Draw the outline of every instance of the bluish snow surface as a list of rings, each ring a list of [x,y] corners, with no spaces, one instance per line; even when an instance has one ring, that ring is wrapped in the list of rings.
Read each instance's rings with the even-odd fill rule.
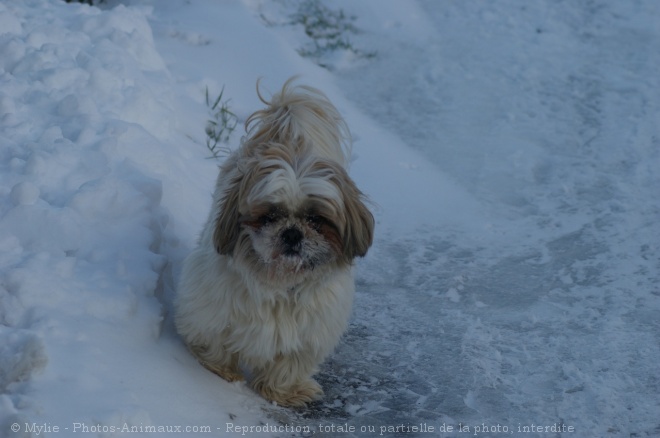
[[[357,310],[347,338],[323,372],[340,404],[325,404],[330,415],[343,415],[355,425],[434,424],[438,431],[443,423],[471,427],[471,433],[504,429],[518,434],[526,426],[571,425],[579,436],[660,436],[659,322],[660,148],[660,11],[658,3],[614,4],[586,2],[424,2],[402,6],[397,2],[362,3],[353,10],[366,33],[355,37],[354,44],[377,50],[377,58],[350,69],[337,64],[336,75],[341,89],[358,108],[424,158],[418,170],[441,172],[481,209],[469,218],[442,195],[443,187],[415,186],[413,193],[377,192],[378,179],[372,183],[378,196],[415,198],[408,229],[389,232],[385,218],[372,254],[359,267]],[[373,155],[359,157],[373,167],[379,166],[378,144],[373,144]]]

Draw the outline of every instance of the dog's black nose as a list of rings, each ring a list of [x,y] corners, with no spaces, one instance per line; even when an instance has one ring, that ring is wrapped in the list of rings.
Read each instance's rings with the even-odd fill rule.
[[[297,249],[295,248],[303,239],[303,234],[298,228],[292,227],[283,231],[281,235],[282,242],[290,249]]]

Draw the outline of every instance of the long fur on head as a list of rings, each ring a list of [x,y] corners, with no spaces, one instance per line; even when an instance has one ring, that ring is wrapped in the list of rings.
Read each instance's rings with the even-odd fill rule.
[[[364,256],[373,239],[373,217],[364,204],[364,197],[345,171],[351,151],[351,135],[345,122],[335,107],[321,91],[308,86],[293,86],[294,77],[285,82],[281,90],[268,101],[261,94],[257,82],[257,94],[267,107],[252,114],[246,121],[246,136],[243,140],[240,158],[227,160],[220,172],[229,176],[233,167],[240,171],[233,173],[235,181],[228,182],[229,188],[220,202],[214,237],[215,246],[220,254],[232,254],[241,232],[240,218],[247,213],[246,201],[250,199],[250,192],[259,192],[254,188],[260,181],[265,184],[265,175],[291,171],[294,175],[288,182],[308,176],[299,172],[313,167],[307,165],[312,157],[318,161],[313,169],[327,168],[321,179],[333,182],[345,206],[341,221],[345,229],[342,249],[344,261],[350,262],[357,256]],[[338,204],[334,211],[341,211]],[[302,195],[317,195],[311,192]]]
[[[321,91],[308,86],[293,84],[297,77],[293,77],[285,82],[281,90],[272,96],[270,101],[263,97],[259,89],[259,82],[257,82],[257,93],[260,99],[267,107],[252,114],[246,121],[247,136],[243,144],[249,150],[270,143],[279,143],[293,148],[296,154],[306,154],[306,149],[314,148],[314,153],[337,162],[346,168],[350,156],[352,143],[349,130],[345,122],[335,107]]]

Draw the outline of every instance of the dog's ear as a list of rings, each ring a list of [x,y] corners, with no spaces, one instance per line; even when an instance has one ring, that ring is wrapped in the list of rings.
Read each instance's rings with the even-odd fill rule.
[[[344,233],[343,257],[348,261],[352,261],[356,257],[361,257],[365,256],[373,241],[373,236],[375,224],[374,217],[365,204],[364,196],[350,178],[346,177],[342,187],[344,198],[346,223]]]
[[[216,218],[213,238],[213,242],[217,252],[223,255],[232,255],[240,234],[239,209],[240,182],[236,181],[228,187],[229,188],[218,202],[220,204],[216,206],[218,213]]]

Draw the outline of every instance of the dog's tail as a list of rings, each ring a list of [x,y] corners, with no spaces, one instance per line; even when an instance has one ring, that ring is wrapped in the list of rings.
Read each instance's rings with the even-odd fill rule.
[[[272,96],[270,101],[266,100],[259,91],[259,80],[257,84],[257,95],[268,107],[253,114],[246,121],[247,141],[256,145],[268,143],[277,143],[294,147],[301,153],[312,151],[324,158],[333,160],[346,167],[350,158],[352,142],[348,127],[336,108],[322,92],[312,87],[301,85],[292,85],[297,77],[293,77],[287,80],[280,91]]]

